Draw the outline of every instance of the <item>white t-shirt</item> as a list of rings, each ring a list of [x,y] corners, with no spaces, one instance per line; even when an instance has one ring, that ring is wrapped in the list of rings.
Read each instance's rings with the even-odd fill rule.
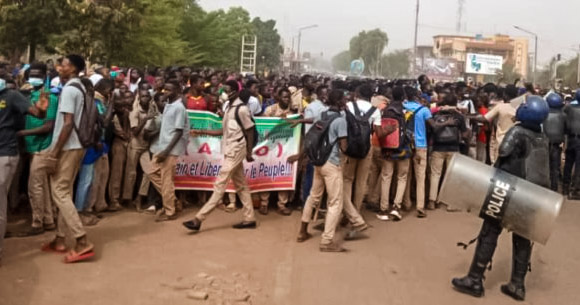
[[[258,98],[253,96],[251,96],[248,101],[248,107],[250,110],[253,116],[259,115],[262,111],[262,108]]]
[[[361,112],[360,115],[363,116],[370,110],[372,106],[370,102],[362,100],[357,100],[356,102],[360,112]],[[381,114],[380,112],[377,108],[374,113],[370,116],[369,120],[369,124],[377,126],[381,126]],[[348,102],[347,107],[350,112],[354,114],[355,110],[352,102]]]
[[[70,85],[76,83],[80,84],[84,91],[84,87],[78,78],[71,78],[63,88],[60,97],[58,107],[58,112],[55,120],[51,147],[55,146],[64,125],[64,114],[73,114],[74,118],[74,123],[77,129],[80,125],[84,102],[84,94],[77,88]],[[83,148],[78,137],[77,132],[74,127],[68,139],[65,143],[62,149],[64,151]]]

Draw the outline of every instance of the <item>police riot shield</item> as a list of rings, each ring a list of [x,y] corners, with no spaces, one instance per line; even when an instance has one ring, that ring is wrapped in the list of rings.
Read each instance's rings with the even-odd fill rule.
[[[459,154],[455,154],[447,168],[438,199],[439,202],[465,209],[470,213],[475,214],[482,218],[500,223],[502,227],[538,243],[545,245],[549,238],[561,209],[564,199],[562,195],[517,177],[506,172]]]

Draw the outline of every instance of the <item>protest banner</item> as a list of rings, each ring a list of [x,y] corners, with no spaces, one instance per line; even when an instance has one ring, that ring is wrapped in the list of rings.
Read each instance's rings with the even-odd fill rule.
[[[251,192],[295,190],[296,176],[296,164],[287,163],[287,157],[298,153],[300,143],[301,125],[293,128],[282,118],[255,117],[259,138],[259,142],[254,151],[254,162],[250,163],[244,161],[244,171]],[[212,191],[214,183],[222,165],[223,160],[222,143],[222,136],[190,136],[187,147],[186,154],[179,157],[176,165],[175,188],[182,190],[193,190]],[[222,130],[222,119],[214,113],[202,111],[188,111],[191,130]],[[227,191],[231,192],[236,191],[231,181],[228,186]]]

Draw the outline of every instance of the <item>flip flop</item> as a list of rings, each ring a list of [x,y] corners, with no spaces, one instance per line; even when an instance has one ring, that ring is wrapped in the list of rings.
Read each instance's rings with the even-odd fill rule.
[[[88,249],[90,250],[84,252],[78,253],[76,251],[72,250],[65,256],[64,261],[66,263],[74,263],[84,261],[89,259],[95,256],[95,251],[94,253],[93,249]]]
[[[53,247],[54,242],[50,242],[50,243],[45,244],[41,247],[41,251],[49,253],[56,253],[60,254],[68,252],[67,251],[67,249],[65,248],[61,250],[57,249]]]

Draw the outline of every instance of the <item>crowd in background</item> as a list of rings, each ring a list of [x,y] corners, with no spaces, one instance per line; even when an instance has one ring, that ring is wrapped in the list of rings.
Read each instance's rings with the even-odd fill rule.
[[[154,68],[86,66],[82,56],[70,55],[57,60],[14,67],[0,63],[0,180],[0,234],[4,235],[7,221],[6,209],[15,217],[28,210],[32,220],[28,231],[6,232],[7,236],[25,237],[56,230],[56,238],[42,248],[47,251],[67,252],[63,237],[70,231],[77,242],[67,256],[68,261],[73,262],[92,252],[94,247],[88,239],[84,227],[96,225],[105,213],[128,209],[156,214],[156,221],[175,220],[186,205],[206,203],[211,191],[176,191],[173,182],[177,157],[184,153],[191,133],[187,110],[209,111],[223,116],[240,98],[252,116],[284,117],[298,113],[301,119],[287,122],[294,125],[302,123],[305,135],[327,110],[334,109],[344,117],[346,112],[368,117],[372,132],[369,153],[358,159],[344,154],[349,134],[346,122],[331,123],[330,132],[337,144],[328,160],[332,167],[316,166],[306,158],[298,157],[295,169],[300,172],[297,190],[251,194],[260,214],[267,215],[272,204],[281,215],[290,216],[293,209],[304,209],[298,242],[308,239],[307,225],[312,217],[312,209],[320,204],[324,190],[328,194],[326,213],[346,216],[339,221],[327,223],[322,244],[330,251],[341,250],[332,243],[333,233],[339,223],[349,224],[357,231],[367,229],[366,222],[359,212],[363,206],[375,212],[378,219],[398,221],[416,205],[415,216],[425,218],[430,210],[438,208],[437,196],[445,166],[457,152],[491,165],[498,157],[498,149],[506,133],[515,123],[515,110],[529,94],[544,95],[553,94],[566,101],[552,110],[567,113],[578,106],[578,97],[538,89],[529,84],[523,86],[494,84],[438,83],[425,76],[410,80],[343,79],[327,76],[273,74],[269,75],[241,75],[235,72],[185,67]],[[563,192],[569,193],[574,162],[580,154],[574,116],[561,117],[568,122],[562,133],[568,135],[568,145],[564,145],[565,139],[553,141],[552,188],[559,190],[561,150],[566,150],[566,164],[563,177]],[[411,140],[396,148],[386,148],[381,142],[393,132],[383,125],[383,120],[399,113],[404,115],[403,125],[412,122]],[[90,121],[85,100],[93,100],[96,107],[95,135],[81,128],[85,119]],[[230,193],[220,198],[221,208],[228,212],[236,211],[236,193]],[[457,211],[460,207],[446,206],[447,211]],[[571,198],[580,193],[572,189]]]

